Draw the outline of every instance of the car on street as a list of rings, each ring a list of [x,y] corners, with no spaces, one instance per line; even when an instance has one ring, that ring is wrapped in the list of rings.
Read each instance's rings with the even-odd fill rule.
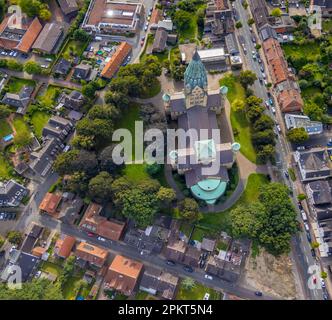
[[[95,234],[90,232],[87,234],[89,237],[95,237]]]
[[[326,285],[324,279],[321,279],[321,286],[322,288],[326,288]]]
[[[276,124],[276,127],[279,133],[281,133],[281,128],[279,124]]]
[[[262,72],[262,75],[263,79],[266,79],[266,76],[264,72]]]
[[[249,27],[250,32],[254,32],[253,31],[252,27]]]
[[[42,272],[41,271],[37,271],[36,275],[35,273],[35,278],[39,278],[40,277]]]
[[[296,3],[296,8],[299,8],[299,3]]]
[[[166,260],[166,264],[170,266],[175,266],[175,262],[171,260]]]
[[[263,80],[260,76],[259,78],[259,82],[262,84],[263,84]]]
[[[262,61],[259,57],[257,60],[260,65],[262,62]],[[258,57],[258,56],[257,55],[257,57]]]
[[[305,146],[299,146],[298,148],[297,146],[297,151],[304,151],[305,150]]]
[[[332,147],[332,139],[329,139],[328,143],[327,144],[328,147]]]
[[[262,73],[263,74],[264,73],[264,69],[263,65],[260,65],[260,70]]]
[[[190,266],[185,265],[183,268],[183,270],[189,273],[193,273],[194,271],[192,267]]]
[[[270,99],[268,100],[270,105],[272,106],[273,105],[273,101],[272,98],[268,98]]]
[[[311,249],[311,253],[312,257],[314,257],[315,259],[316,255],[315,250],[313,249]]]
[[[284,174],[287,179],[289,179],[289,175],[287,171],[285,169]]]
[[[306,232],[306,235],[308,242],[311,242],[312,240],[310,233]]]
[[[324,301],[325,300],[329,300],[329,297],[327,293],[324,293],[323,296]]]
[[[268,109],[269,107],[269,103],[267,99],[265,102],[265,105]]]
[[[256,41],[255,37],[252,37],[252,41],[255,45]]]
[[[255,295],[260,297],[264,294],[263,293],[259,291],[255,291]]]
[[[301,212],[301,215],[304,222],[308,221],[307,220],[307,216],[304,210],[303,209],[299,212]]]
[[[106,241],[106,239],[99,236],[98,235],[97,240],[104,242]]]
[[[304,222],[304,226],[305,230],[309,232],[310,230],[308,223]]]
[[[143,46],[144,44],[144,40],[141,40],[140,45]]]
[[[271,107],[271,109],[274,115],[276,112],[276,111],[274,107]]]
[[[205,274],[204,278],[209,280],[213,280],[213,277],[207,274]]]

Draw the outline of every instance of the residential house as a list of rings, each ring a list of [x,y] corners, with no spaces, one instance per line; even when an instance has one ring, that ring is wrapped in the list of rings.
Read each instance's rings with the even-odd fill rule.
[[[28,165],[30,169],[36,177],[38,179],[43,179],[47,176],[51,169],[56,156],[60,153],[64,146],[54,137],[45,138],[41,149],[38,151],[31,152],[30,157],[30,161]]]
[[[137,249],[141,254],[145,253],[146,254],[159,254],[162,250],[165,238],[163,239],[147,228],[147,230],[145,231],[132,228],[125,234],[124,241],[125,243]]]
[[[150,22],[150,27],[155,26],[155,28],[157,28],[158,22],[162,20],[163,19],[162,12],[160,9],[154,8],[151,15]]]
[[[75,0],[57,0],[58,3],[61,9],[61,10],[65,16],[71,18],[75,16],[78,12],[79,11],[79,7],[77,1]]]
[[[78,244],[74,253],[77,258],[81,260],[99,268],[101,268],[105,263],[107,259],[108,255],[108,251],[96,246],[89,244],[86,242],[80,242],[79,245]]]
[[[80,111],[86,101],[86,100],[82,93],[78,91],[74,90],[69,93],[70,94],[64,93],[63,92],[59,99],[59,103],[58,107],[64,107],[68,109],[71,109],[76,111]]]
[[[298,83],[293,80],[289,79],[285,81],[280,83],[278,83],[275,87],[275,89],[277,94],[277,98],[281,111],[285,113],[286,112],[298,112],[302,110],[304,104],[301,95],[300,89]]]
[[[330,0],[312,0],[310,1],[310,5],[311,13],[314,9],[315,11],[315,7],[320,7],[322,16],[324,18],[328,18],[332,17],[332,1]]]
[[[187,244],[183,241],[179,239],[170,239],[164,251],[164,254],[167,259],[172,261],[182,263],[187,248]]]
[[[143,274],[140,284],[139,289],[146,292],[150,294],[159,296],[165,299],[172,300],[176,297],[175,296],[179,280],[179,278],[169,273],[153,267],[146,267]]]
[[[41,214],[45,213],[50,215],[53,216],[57,215],[59,211],[59,206],[62,199],[62,196],[58,194],[54,193],[49,193],[48,191],[44,197],[39,207],[39,209]]]
[[[65,259],[69,257],[71,253],[76,242],[76,238],[74,237],[62,234],[58,240],[56,242],[54,249],[54,253],[57,257]]]
[[[332,218],[332,195],[331,182],[326,180],[316,180],[318,181],[313,181],[306,184],[305,187],[306,192],[308,201],[310,205],[311,211],[318,221],[320,221]]]
[[[22,17],[21,24],[16,19],[15,14],[10,14],[5,17],[0,25],[0,47],[9,50],[17,50],[25,54],[29,52],[33,44],[37,38],[42,29],[42,26],[38,18],[31,19],[24,15]]]
[[[204,38],[208,38],[211,42],[218,42],[222,41],[225,36],[229,34],[234,33],[235,27],[233,17],[232,10],[228,9],[224,10],[207,11],[204,26]]]
[[[196,268],[199,266],[199,262],[201,253],[202,252],[195,247],[193,246],[188,245],[190,246],[187,246],[187,250],[185,252],[182,263],[188,266],[190,266]]]
[[[116,241],[120,239],[125,227],[125,223],[119,221],[113,220],[109,220],[105,217],[101,216],[100,214],[102,210],[102,206],[95,203],[91,203],[86,210],[82,219],[80,223],[80,228],[85,231],[94,233],[102,237],[112,240]]]
[[[21,251],[25,252],[26,253],[32,253],[32,251],[34,247],[39,239],[44,229],[42,226],[35,224],[34,223],[29,233],[24,240],[23,245],[22,243]]]
[[[44,27],[42,31],[41,31],[32,48],[37,51],[40,52],[48,54],[55,54],[58,52],[64,33],[64,28],[62,24],[56,23],[52,22],[54,23],[47,23]]]
[[[87,80],[92,68],[91,65],[82,63],[74,67],[73,77],[74,79],[83,80]]]
[[[155,34],[155,35],[152,47],[152,52],[155,53],[160,53],[162,52],[166,49],[166,45],[168,34],[166,30],[162,28],[158,28]]]
[[[238,45],[236,40],[234,34],[229,34],[225,36],[225,43],[228,53],[233,56],[235,55],[239,55],[240,53]]]
[[[304,128],[306,132],[307,132],[309,136],[314,135],[321,134],[323,131],[323,125],[321,122],[315,121],[311,121],[309,117],[304,115],[290,114],[286,113],[288,114],[285,114],[285,123],[288,130],[290,130],[296,128]]]
[[[67,75],[71,67],[71,62],[62,58],[61,57],[55,66],[53,70],[53,71],[56,75],[63,76]]]
[[[160,28],[166,30],[168,32],[172,32],[173,28],[173,24],[172,20],[168,19],[164,19],[166,20],[162,20],[158,22],[157,28]]]
[[[205,238],[203,238],[201,245],[201,250],[207,251],[209,252],[213,252],[215,248],[216,244],[216,241],[211,239]]]
[[[11,180],[0,182],[0,207],[15,207],[19,206],[21,202],[26,195],[28,195],[28,189],[14,180],[12,178]]]
[[[60,211],[58,219],[67,224],[76,224],[76,223],[80,218],[80,214],[84,205],[84,201],[80,198],[78,197],[70,201],[65,205],[63,206],[61,211]]]
[[[93,0],[89,7],[82,24],[82,28],[89,32],[91,31],[100,34],[108,35],[109,34],[132,34],[138,31],[140,23],[144,17],[144,7],[142,3],[135,2],[135,3],[124,1]]]
[[[266,3],[264,0],[253,0],[250,2],[251,10],[252,14],[255,21],[255,24],[257,27],[259,29],[270,23],[271,21]]]
[[[125,295],[129,296],[133,293],[136,288],[139,278],[143,270],[143,264],[134,260],[124,257],[120,255],[116,255],[109,268],[105,277],[106,287],[113,289]]]
[[[39,246],[37,246],[33,248],[31,254],[39,258],[43,259],[44,256],[45,258],[45,252],[47,255],[47,248]]]
[[[57,116],[52,116],[48,121],[48,122],[44,127],[42,131],[43,138],[44,137],[53,137],[57,139],[59,139],[59,141],[64,141],[69,134],[73,129],[73,124],[68,120],[64,118]]]
[[[130,53],[133,47],[126,42],[121,42],[121,44],[117,47],[116,52],[112,55],[111,59],[107,62],[101,73],[102,78],[110,79],[114,76],[120,67],[121,65]]]
[[[297,163],[301,178],[302,181],[312,181],[316,180],[325,179],[332,175],[331,154],[332,149],[320,148],[312,148],[314,149],[303,151],[296,151],[294,154],[294,158]]]
[[[28,105],[29,105],[31,96],[34,90],[35,89],[31,86],[23,86],[19,92],[17,93],[11,93],[7,92],[4,96],[2,100],[2,103],[10,106],[16,108],[16,112],[20,114],[24,114]]]
[[[37,271],[37,269],[41,260],[37,257],[31,254],[23,252],[20,252],[14,264],[15,265],[21,268],[22,281],[23,283],[32,280],[32,279],[35,275]]]

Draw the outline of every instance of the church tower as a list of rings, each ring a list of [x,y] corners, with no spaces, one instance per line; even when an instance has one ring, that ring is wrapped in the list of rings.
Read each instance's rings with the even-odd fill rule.
[[[196,49],[195,50],[193,57],[191,61],[186,69],[184,76],[184,84],[185,88],[184,90],[185,96],[185,100],[186,108],[188,109],[198,105],[198,106],[207,107],[207,90],[208,86],[206,69],[205,68]]]

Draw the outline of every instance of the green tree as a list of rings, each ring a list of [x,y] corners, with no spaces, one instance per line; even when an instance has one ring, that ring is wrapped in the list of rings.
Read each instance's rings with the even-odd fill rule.
[[[85,43],[86,42],[90,39],[91,36],[84,30],[82,29],[79,29],[75,30],[73,34],[73,38],[77,41],[80,41]]]
[[[249,70],[244,70],[246,71],[241,71],[239,77],[239,81],[244,88],[246,88],[249,86],[254,84],[254,83],[257,79],[257,77],[255,73]]]
[[[32,136],[29,134],[24,133],[26,132],[19,131],[15,134],[14,138],[14,142],[17,146],[21,147],[29,145],[32,140]]]
[[[281,9],[279,8],[274,8],[271,12],[271,16],[276,17],[281,17],[282,13]]]
[[[92,199],[98,199],[102,201],[111,199],[113,178],[112,177],[108,172],[103,171],[89,181],[89,195],[90,195]]]
[[[294,128],[288,131],[287,133],[287,137],[290,142],[296,143],[300,143],[305,141],[309,139],[309,136],[305,129],[302,127],[298,128]]]
[[[1,105],[0,103],[0,119],[4,119],[8,117],[11,113],[12,112],[10,108],[8,106],[4,105]]]
[[[311,120],[316,121],[322,121],[324,113],[324,111],[321,106],[319,106],[313,102],[311,101],[306,101],[304,105],[304,112]]]
[[[133,220],[134,220],[137,225],[142,228],[146,227],[152,223],[157,212],[158,208],[157,200],[154,194],[149,194],[142,192],[144,191],[134,188],[126,191],[121,195],[122,211],[122,215]]]
[[[264,131],[254,132],[252,135],[252,141],[255,147],[258,148],[261,146],[266,145],[270,145],[274,146],[275,145],[274,132],[271,130],[266,130]]]
[[[137,183],[137,188],[141,190],[143,192],[149,194],[155,194],[160,188],[160,184],[158,180],[149,178],[147,178],[142,180]]]
[[[232,104],[232,109],[233,107],[236,112],[243,112],[245,108],[245,102],[241,99],[236,98],[236,100],[235,98]]]
[[[257,131],[262,131],[270,129],[272,129],[274,125],[274,121],[268,115],[264,114],[263,114],[254,122],[253,127],[254,131],[259,132]]]
[[[242,28],[243,26],[241,21],[237,21],[239,22],[236,22],[235,27],[238,29]]]
[[[66,184],[65,184],[64,188],[68,191],[79,194],[80,196],[84,197],[86,192],[87,192],[88,188],[89,179],[85,173],[86,172],[79,171],[75,171],[77,172],[73,172],[67,180]]]
[[[249,26],[253,25],[255,22],[255,21],[252,17],[248,19],[248,22],[247,22]]]
[[[23,71],[23,64],[13,59],[7,59],[7,68],[11,70],[18,71]]]
[[[186,30],[189,26],[192,19],[192,14],[189,13],[189,12],[182,10],[177,10],[174,15],[173,21],[179,30]]]
[[[77,123],[77,134],[79,135],[92,137],[93,135],[98,141],[98,139],[101,141],[105,139],[107,140],[111,138],[113,131],[113,125],[112,121],[103,119],[94,119],[92,120],[87,117],[85,117]]]
[[[146,167],[146,171],[149,175],[153,177],[154,176],[155,176],[160,173],[161,169],[162,169],[161,165],[156,162],[152,163],[154,164],[148,164]]]
[[[78,149],[92,150],[95,146],[95,144],[94,137],[90,136],[77,135],[72,139],[71,144],[74,147]]]
[[[259,150],[257,153],[258,162],[261,163],[265,163],[268,161],[273,159],[275,154],[275,148],[273,145],[269,144],[261,146],[260,146]]]
[[[42,69],[40,65],[34,61],[29,61],[24,64],[24,71],[28,73],[29,74],[40,74],[42,71]]]
[[[6,237],[9,242],[16,245],[20,245],[23,239],[23,237],[22,233],[18,231],[12,230],[7,233]]]
[[[263,114],[265,110],[265,109],[263,106],[259,105],[253,105],[255,106],[251,106],[248,110],[248,107],[246,111],[246,116],[250,123],[254,124],[258,119],[260,119]]]
[[[306,199],[306,195],[302,193],[300,193],[299,195],[298,193],[297,199],[300,201],[302,201]]]
[[[44,8],[40,10],[38,15],[41,20],[45,21],[49,21],[51,19],[52,15],[52,14],[48,9]]]
[[[172,188],[160,187],[156,195],[157,199],[165,205],[168,206],[170,205],[172,201],[174,201],[176,198],[176,194],[174,190]]]
[[[182,287],[187,290],[191,290],[195,288],[196,286],[196,282],[193,278],[187,277],[186,277],[182,280],[181,285]]]
[[[186,198],[180,202],[179,205],[179,212],[182,219],[192,222],[198,221],[201,217],[199,210],[199,207],[197,203],[194,199],[190,198]]]

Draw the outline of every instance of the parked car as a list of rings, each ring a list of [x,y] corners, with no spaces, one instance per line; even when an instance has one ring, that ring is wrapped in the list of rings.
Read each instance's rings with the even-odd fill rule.
[[[259,57],[257,60],[259,64],[262,64],[262,61]]]
[[[308,242],[311,242],[312,240],[311,236],[309,232],[306,232],[306,235]]]
[[[35,278],[39,278],[40,277],[42,272],[41,271],[37,271],[36,275],[35,273]]]
[[[262,75],[263,79],[266,79],[266,76],[264,72],[262,72]]]
[[[265,105],[268,109],[269,107],[269,103],[266,99],[265,104]]]
[[[322,288],[326,288],[326,285],[324,279],[321,279],[321,286]]]
[[[301,215],[304,222],[307,222],[307,216],[304,210],[302,208],[301,212]]]
[[[192,267],[191,266],[187,266],[187,265],[183,267],[183,270],[189,273],[193,273],[194,271]]]
[[[255,295],[257,296],[261,296],[260,297],[264,294],[263,293],[259,291],[255,291]]]
[[[171,266],[175,266],[175,262],[171,260],[166,260],[166,264]]]
[[[315,250],[313,249],[311,249],[311,253],[312,257],[314,257],[315,259],[316,255]]]
[[[329,139],[328,143],[327,144],[328,147],[332,147],[332,139]]]
[[[308,223],[304,222],[304,226],[305,230],[309,232],[310,230]]]
[[[95,234],[90,232],[87,234],[89,237],[95,237]]]
[[[281,128],[279,124],[276,124],[276,127],[279,133],[281,133]]]
[[[268,98],[270,99],[268,100],[270,105],[272,106],[273,104],[273,99],[272,98]]]
[[[274,115],[276,112],[276,111],[274,107],[271,107],[271,109]]]
[[[99,236],[98,235],[97,240],[104,242],[106,241],[106,239]]]
[[[287,179],[289,179],[289,175],[287,171],[285,169],[284,174]]]
[[[264,72],[264,68],[263,65],[260,65],[260,69],[263,75]]]
[[[301,151],[305,150],[305,146],[299,146],[298,148],[297,146],[297,151]]]
[[[205,274],[204,278],[209,280],[213,280],[213,277],[207,274]]]

